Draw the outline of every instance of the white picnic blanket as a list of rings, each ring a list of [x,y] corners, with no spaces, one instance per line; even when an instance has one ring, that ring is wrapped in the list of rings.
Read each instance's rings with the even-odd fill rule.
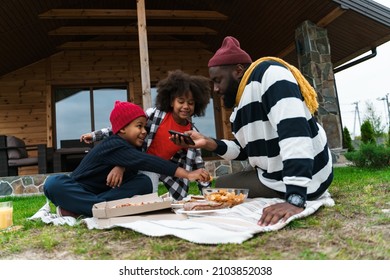
[[[275,231],[283,228],[293,220],[303,218],[312,215],[322,206],[332,207],[335,203],[328,191],[315,201],[307,201],[307,206],[305,210],[298,214],[291,217],[286,222],[280,222],[274,225],[262,227],[257,225],[257,221],[261,218],[263,208],[272,204],[282,202],[285,200],[279,199],[256,198],[223,212],[214,214],[180,220],[160,219],[162,220],[147,220],[142,219],[133,222],[113,224],[109,227],[121,227],[131,229],[148,236],[157,237],[171,235],[181,238],[194,243],[203,244],[210,244],[241,243],[251,238],[255,235],[262,232]],[[99,224],[95,218],[87,218],[79,221],[70,217],[59,217],[55,214],[50,213],[45,205],[33,216],[29,219],[40,219],[46,223],[52,223],[56,225],[62,225],[64,224],[73,225],[79,222],[85,223],[89,229],[103,229]]]

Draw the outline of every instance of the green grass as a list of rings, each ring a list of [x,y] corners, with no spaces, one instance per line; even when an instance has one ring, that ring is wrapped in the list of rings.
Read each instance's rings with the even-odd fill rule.
[[[208,245],[197,245],[175,237],[169,236],[158,238],[148,237],[134,231],[122,228],[115,228],[107,230],[88,230],[83,223],[73,227],[48,225],[40,221],[27,221],[46,201],[45,196],[12,197],[0,198],[0,201],[12,200],[14,204],[14,231],[0,231],[0,259],[51,259],[110,260],[131,259],[140,260],[155,259],[180,260],[211,259],[222,260],[237,259],[292,260],[321,260],[390,259],[390,247],[389,243],[390,229],[390,214],[382,210],[390,208],[390,169],[368,170],[351,167],[335,167],[335,179],[329,191],[337,204],[333,207],[322,208],[313,215],[304,219],[294,221],[280,231],[259,234],[242,244]],[[191,186],[190,193],[198,194],[197,187]],[[159,194],[166,192],[165,187],[160,187]]]

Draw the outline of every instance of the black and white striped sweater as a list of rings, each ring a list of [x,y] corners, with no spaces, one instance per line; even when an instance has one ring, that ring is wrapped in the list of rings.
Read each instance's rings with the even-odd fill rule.
[[[238,105],[234,110],[230,119],[235,140],[217,140],[218,148],[214,151],[225,159],[230,160],[237,159],[241,160],[248,159],[251,166],[256,167],[260,181],[268,187],[277,191],[284,193],[286,197],[292,193],[300,194],[307,199],[318,197],[329,187],[333,178],[332,159],[324,129],[317,123],[304,102],[303,98],[296,80],[292,74],[285,66],[273,61],[265,61],[256,66],[251,73]]]

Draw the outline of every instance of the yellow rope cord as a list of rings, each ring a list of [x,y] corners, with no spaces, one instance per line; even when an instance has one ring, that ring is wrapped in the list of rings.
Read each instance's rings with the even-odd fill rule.
[[[259,64],[264,61],[271,60],[275,61],[285,66],[290,70],[297,81],[304,99],[304,101],[312,114],[314,114],[318,108],[317,94],[314,89],[297,68],[281,59],[276,57],[262,57],[251,64],[245,73],[241,82],[239,86],[238,92],[236,98],[236,107],[240,100],[249,77],[255,67]]]

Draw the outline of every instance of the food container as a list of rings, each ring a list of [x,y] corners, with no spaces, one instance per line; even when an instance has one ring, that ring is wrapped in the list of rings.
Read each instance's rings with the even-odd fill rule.
[[[249,190],[250,189],[245,189],[225,188],[203,188],[202,192],[206,200],[214,201],[219,202],[225,202],[233,206],[243,203],[248,196]]]

